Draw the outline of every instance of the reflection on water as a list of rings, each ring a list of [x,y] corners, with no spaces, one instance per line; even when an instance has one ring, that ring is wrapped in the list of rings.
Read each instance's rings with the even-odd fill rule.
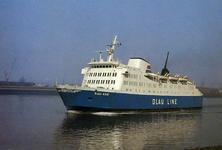
[[[69,149],[73,150],[104,149],[122,149],[126,150],[153,149],[177,149],[184,150],[185,148],[190,148],[211,146],[222,145],[222,99],[208,99],[204,100],[204,105],[203,109],[162,112],[153,112],[130,114],[101,113],[89,114],[80,114],[66,113],[66,109],[60,97],[56,96],[21,96],[17,95],[9,96],[0,96],[0,149],[6,150],[11,149],[15,150],[32,149]]]
[[[198,131],[199,126],[201,121],[201,117],[200,113],[196,114],[187,111],[183,112],[167,112],[151,113],[139,114],[123,115],[105,116],[89,114],[68,114],[61,125],[57,130],[55,137],[55,142],[60,144],[64,146],[66,142],[66,148],[85,149],[154,149],[167,149],[171,148],[178,149],[184,148],[193,145],[193,141]],[[199,112],[202,110],[193,110]]]

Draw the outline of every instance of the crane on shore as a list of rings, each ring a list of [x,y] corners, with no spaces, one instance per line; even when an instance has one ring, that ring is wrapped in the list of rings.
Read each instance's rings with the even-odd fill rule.
[[[5,72],[7,71],[4,71],[5,75],[5,81],[9,81],[10,76],[14,66],[16,59],[15,57],[15,59],[10,72],[9,74],[7,73]]]

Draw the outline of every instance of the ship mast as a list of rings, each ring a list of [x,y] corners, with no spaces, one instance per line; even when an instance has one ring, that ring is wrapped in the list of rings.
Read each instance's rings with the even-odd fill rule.
[[[108,60],[109,62],[113,60],[113,56],[115,49],[116,44],[120,44],[120,45],[122,44],[118,41],[117,40],[117,36],[115,36],[115,37],[112,44],[110,45],[106,45],[111,47],[109,48],[107,48],[107,53],[108,51],[109,56]]]

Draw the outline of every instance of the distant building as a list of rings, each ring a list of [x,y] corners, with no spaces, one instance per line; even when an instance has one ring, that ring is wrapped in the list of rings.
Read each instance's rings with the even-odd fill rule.
[[[198,90],[199,89],[201,93],[211,93],[215,94],[219,93],[219,89],[209,88],[200,88],[199,86]]]
[[[207,88],[200,88],[199,86],[198,90],[199,89],[202,94],[203,92],[203,97],[222,97],[222,89]]]

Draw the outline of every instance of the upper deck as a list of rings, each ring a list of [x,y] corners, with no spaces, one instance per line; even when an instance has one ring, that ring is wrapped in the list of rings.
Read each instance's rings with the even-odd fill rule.
[[[87,64],[91,66],[82,69],[82,74],[84,74],[84,78],[82,83],[82,87],[86,87],[96,89],[101,89],[112,90],[120,92],[132,94],[159,95],[190,95],[188,96],[197,95],[202,95],[196,88],[195,83],[189,82],[187,77],[179,77],[179,75],[171,76],[168,74],[163,75],[151,73],[151,68],[149,62],[141,58],[133,58],[129,59],[129,61],[127,65],[122,64],[117,58],[117,60],[113,59],[114,48],[116,44],[112,44],[108,50],[106,51],[110,54],[105,62],[100,51],[100,57],[99,61],[92,59],[90,63]],[[116,41],[117,37],[116,36],[113,43],[117,43]]]

